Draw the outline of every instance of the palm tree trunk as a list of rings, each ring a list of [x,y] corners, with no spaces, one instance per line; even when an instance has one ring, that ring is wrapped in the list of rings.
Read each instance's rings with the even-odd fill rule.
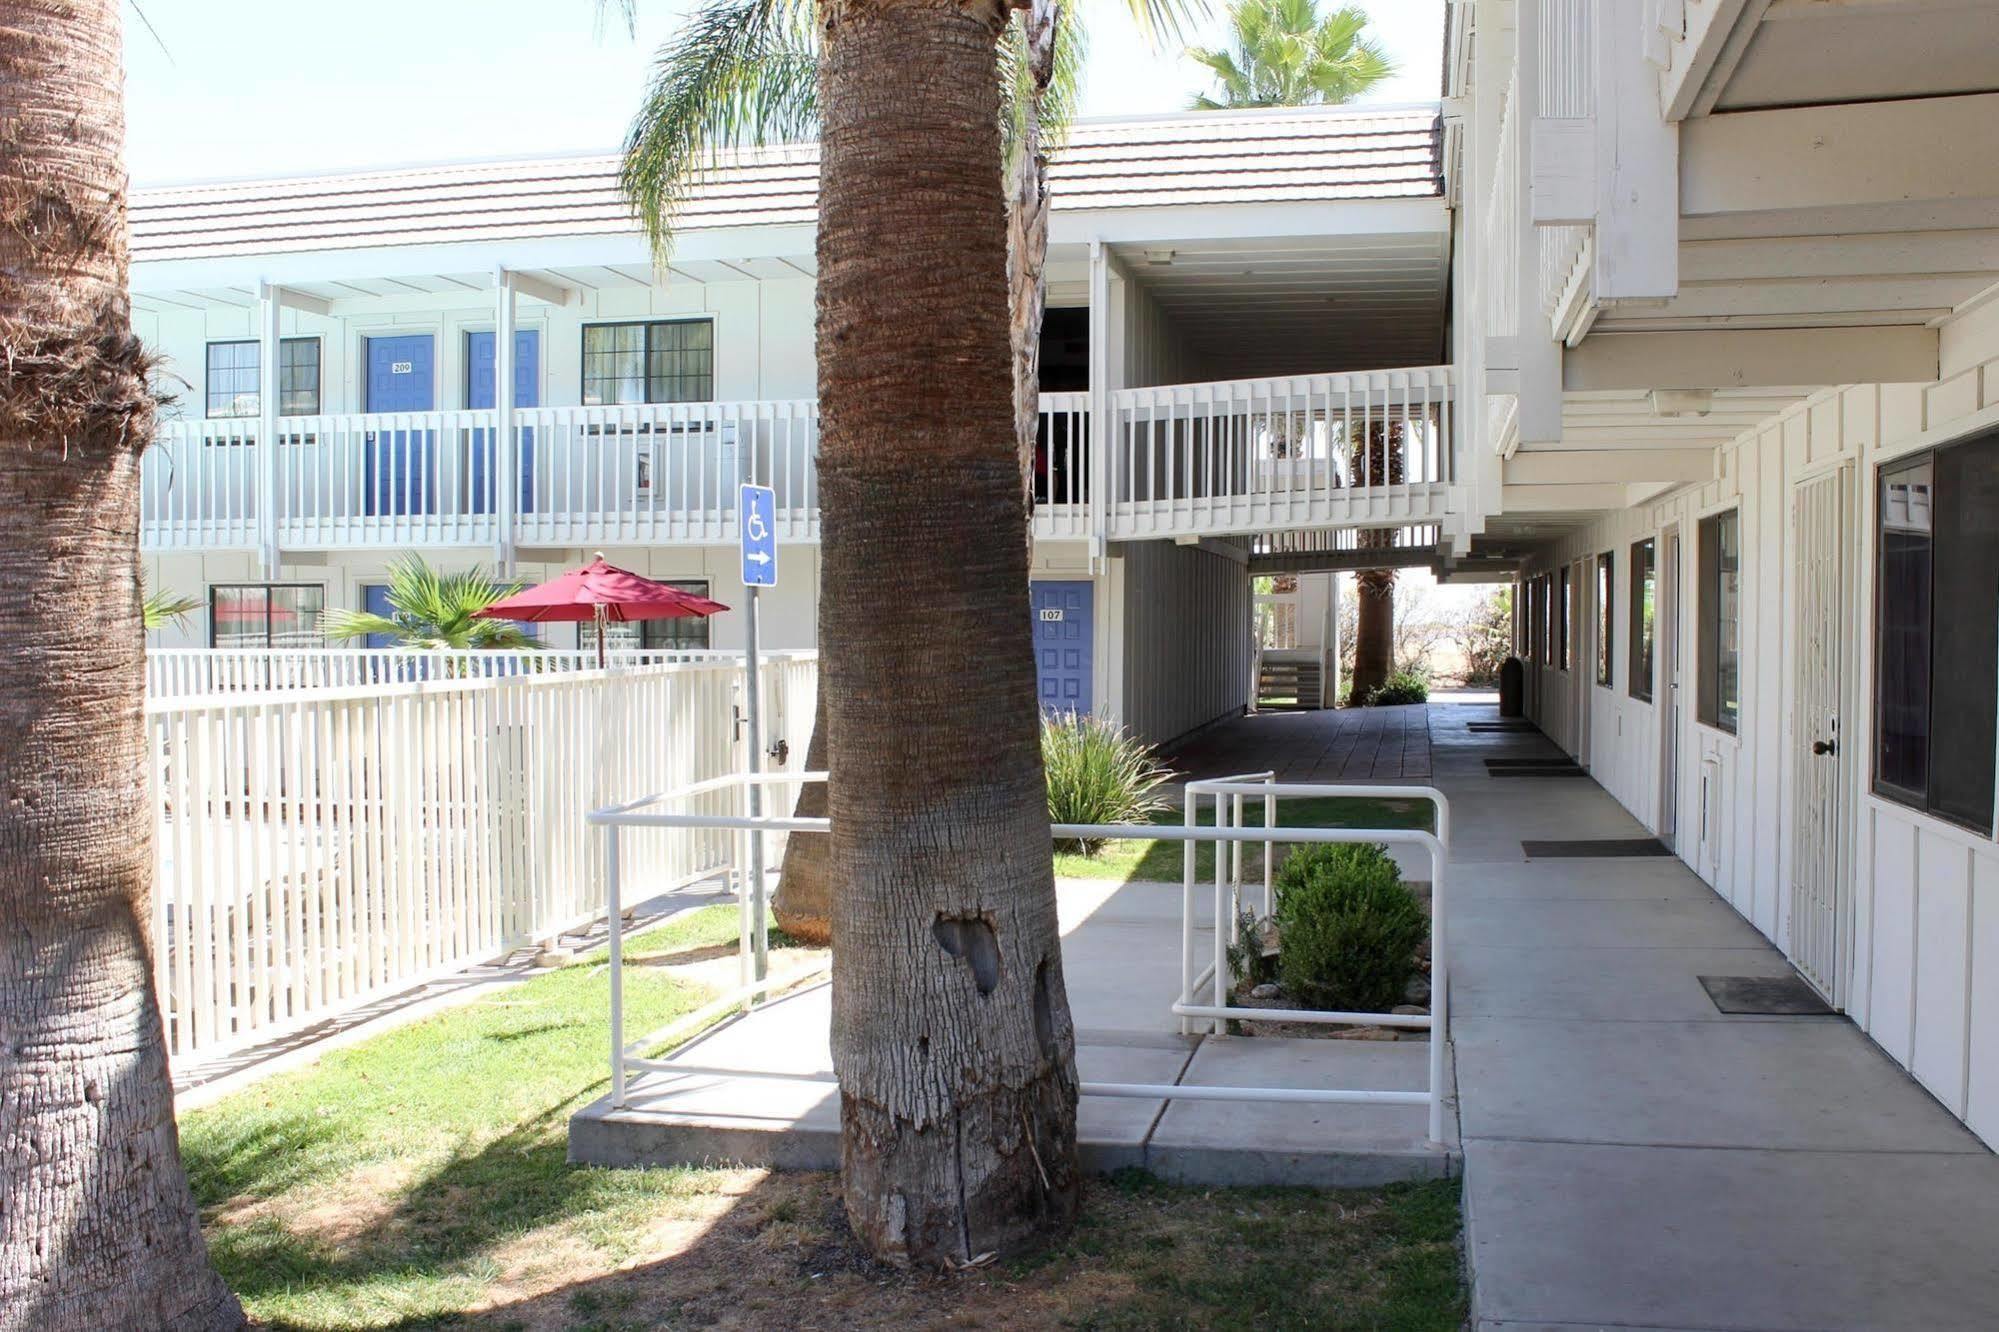
[[[1392,567],[1360,571],[1356,576],[1356,602],[1355,660],[1350,697],[1355,705],[1363,703],[1368,693],[1386,682],[1394,667],[1394,587],[1397,573]],[[1382,421],[1366,427],[1353,450],[1353,470],[1357,483],[1373,486],[1400,484],[1405,473],[1402,431]],[[1363,530],[1356,535],[1358,549],[1387,549],[1393,544],[1393,529]]]
[[[1047,159],[1041,128],[1041,103],[1053,75],[1058,10],[1053,0],[1033,0],[1023,13],[1032,90],[1023,103],[1024,124],[1010,178],[1008,209],[1008,282],[1016,428],[1024,492],[1031,512],[1039,428],[1040,341],[1045,313],[1045,273],[1049,220],[1046,187]],[[825,838],[807,836],[789,839],[772,903],[772,916],[785,931],[805,943],[824,944],[830,940],[831,887],[829,847]],[[824,783],[802,785],[793,810],[794,818],[825,817],[828,800]],[[806,770],[824,769],[824,693],[821,689],[808,748]],[[1031,529],[1023,529],[1031,551]]]
[[[868,1248],[889,1261],[945,1267],[1013,1249],[1072,1220],[1078,1203],[1073,1036],[1062,975],[1029,633],[1028,553],[1012,397],[995,42],[1007,14],[999,5],[834,3],[826,5],[820,98],[823,124],[817,331],[824,509],[821,628],[833,836],[833,1054],[842,1089],[844,1182],[849,1220]]]
[[[1355,658],[1351,686],[1351,697],[1356,705],[1364,702],[1368,694],[1386,682],[1393,669],[1395,571],[1390,568],[1360,571],[1356,576],[1356,602]]]
[[[129,329],[119,7],[117,0],[5,0],[0,3],[0,90],[4,90],[6,135],[0,154],[0,349],[11,369],[0,381],[0,634],[10,661],[0,685],[0,842],[0,1098],[8,1148],[0,1157],[0,1326],[45,1329],[241,1327],[243,1314],[209,1264],[180,1157],[148,929],[152,844],[143,720],[143,630],[138,581],[139,455],[153,427],[146,356]]]

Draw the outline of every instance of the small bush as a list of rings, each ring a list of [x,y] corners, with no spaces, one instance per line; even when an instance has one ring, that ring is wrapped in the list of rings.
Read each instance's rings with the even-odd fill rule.
[[[1170,805],[1158,789],[1172,774],[1155,760],[1149,746],[1108,720],[1071,713],[1043,715],[1041,745],[1048,786],[1048,807],[1051,822],[1087,824],[1143,823]],[[1102,840],[1076,841],[1057,842],[1057,848],[1094,856],[1103,846]]]
[[[1425,674],[1415,671],[1402,671],[1394,674],[1367,695],[1364,702],[1367,707],[1426,703],[1428,696],[1428,679]]]
[[[1428,917],[1401,880],[1399,869],[1380,844],[1354,843],[1305,845],[1293,850],[1274,880],[1280,975],[1287,992],[1317,1008],[1381,1013],[1400,1003],[1419,947],[1429,932]]]

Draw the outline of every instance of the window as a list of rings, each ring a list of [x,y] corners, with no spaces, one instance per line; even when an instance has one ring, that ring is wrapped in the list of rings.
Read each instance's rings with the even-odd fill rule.
[[[1629,609],[1629,653],[1628,676],[1630,697],[1649,702],[1653,696],[1656,588],[1655,541],[1648,539],[1631,546]]]
[[[1698,718],[1702,722],[1733,734],[1740,729],[1740,545],[1738,512],[1733,510],[1701,520],[1699,531],[1699,637]]]
[[[1555,628],[1554,663],[1556,669],[1566,672],[1570,669],[1570,633],[1572,613],[1572,601],[1571,570],[1567,565],[1559,570],[1559,588],[1555,610],[1556,623]]]
[[[323,587],[309,584],[235,584],[210,587],[210,647],[223,648],[321,647],[320,617],[324,604]]]
[[[1877,501],[1877,591],[1875,792],[1983,833],[1993,830],[1994,750],[1999,734],[1995,689],[1999,684],[1999,533],[1999,434],[1902,460],[1881,473]]]
[[[643,323],[588,325],[583,330],[582,398],[585,405],[711,401],[713,397],[713,321],[705,319]]]
[[[1612,682],[1613,641],[1614,633],[1613,598],[1613,574],[1614,558],[1612,552],[1603,552],[1597,558],[1597,613],[1596,684],[1608,687]]]
[[[255,417],[260,414],[260,344],[256,341],[210,342],[207,347],[206,388],[206,415],[211,418]],[[320,411],[321,343],[318,337],[283,338],[279,345],[279,411],[282,416],[313,415]]]
[[[710,616],[688,616],[668,619],[610,623],[606,625],[605,643],[608,650],[682,651],[707,649],[710,645]],[[665,584],[680,591],[708,597],[710,584],[707,580],[686,580],[662,579]],[[595,627],[588,623],[579,623],[578,628],[578,648],[595,650]]]

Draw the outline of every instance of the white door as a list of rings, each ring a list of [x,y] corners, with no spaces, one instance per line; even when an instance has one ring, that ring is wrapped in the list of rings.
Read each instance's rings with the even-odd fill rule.
[[[1680,541],[1678,529],[1669,529],[1661,537],[1655,615],[1657,689],[1661,757],[1658,836],[1669,848],[1676,845],[1678,799],[1678,753],[1680,730]]]
[[[1842,986],[1844,916],[1842,778],[1846,758],[1841,730],[1844,607],[1848,585],[1843,518],[1846,511],[1848,471],[1843,468],[1798,484],[1793,493],[1792,519],[1796,579],[1794,685],[1790,740],[1793,801],[1789,951],[1801,973],[1834,1003]]]

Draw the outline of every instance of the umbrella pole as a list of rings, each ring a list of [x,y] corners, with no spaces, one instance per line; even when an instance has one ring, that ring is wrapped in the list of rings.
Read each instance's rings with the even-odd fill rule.
[[[605,627],[607,611],[604,605],[600,604],[594,608],[598,665],[600,671],[607,668]]]

